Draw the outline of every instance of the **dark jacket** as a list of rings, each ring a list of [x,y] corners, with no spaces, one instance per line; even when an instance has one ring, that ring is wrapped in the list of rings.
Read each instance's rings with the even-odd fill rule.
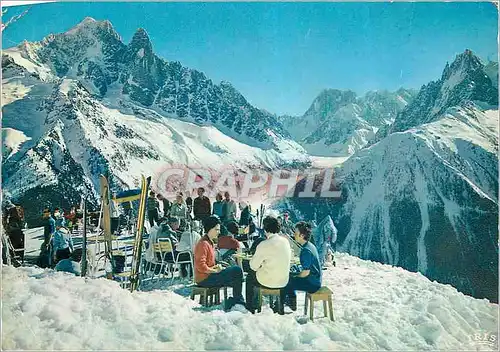
[[[51,235],[55,232],[55,221],[53,217],[52,216],[48,217],[50,218],[44,219],[44,240],[45,244],[48,244],[50,240]]]
[[[157,210],[159,206],[159,203],[156,198],[147,197],[147,210],[148,212],[152,212]]]
[[[248,206],[244,208],[241,213],[239,223],[240,226],[248,226],[250,223],[251,218],[251,214]]]
[[[249,235],[253,234],[256,230],[256,226],[252,215],[250,212],[250,208],[248,206],[243,209],[241,213],[239,222],[239,226],[249,226]]]
[[[208,197],[204,196],[200,197],[198,197],[194,199],[193,208],[194,218],[197,219],[202,219],[207,217],[211,215],[211,203]]]
[[[166,216],[170,213],[170,209],[172,204],[168,199],[165,198],[161,201],[163,202],[163,206],[164,216]]]

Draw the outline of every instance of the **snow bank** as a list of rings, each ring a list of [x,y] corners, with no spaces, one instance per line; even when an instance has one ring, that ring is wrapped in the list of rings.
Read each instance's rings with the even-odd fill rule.
[[[464,350],[494,350],[498,345],[475,342],[473,334],[497,334],[497,305],[463,295],[450,286],[431,282],[422,275],[340,254],[337,258],[337,266],[325,271],[324,281],[334,292],[335,323],[321,317],[322,309],[320,302],[316,307],[316,321],[300,325],[294,317],[302,313],[303,294],[299,294],[299,311],[292,315],[278,316],[265,307],[261,314],[252,315],[243,309],[225,313],[216,308],[206,309],[184,296],[189,290],[178,285],[161,291],[131,293],[119,288],[118,284],[104,279],[84,279],[61,273],[35,268],[21,268],[3,267],[3,321],[2,344],[5,349],[81,349],[222,350],[432,350],[441,349]]]
[[[31,138],[26,136],[23,132],[10,128],[2,128],[2,133],[3,147],[7,149],[8,153],[5,157],[6,160],[12,155],[18,152],[22,144],[27,141],[31,140]]]

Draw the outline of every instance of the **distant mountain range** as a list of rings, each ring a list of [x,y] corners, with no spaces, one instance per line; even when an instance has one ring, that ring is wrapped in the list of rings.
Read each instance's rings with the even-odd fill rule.
[[[341,200],[323,199],[289,199],[279,206],[292,210],[297,218],[321,220],[327,213],[332,215],[339,230],[338,239],[340,250],[367,259],[399,266],[412,271],[419,271],[431,279],[451,284],[465,293],[498,302],[498,117],[498,72],[483,64],[470,50],[466,50],[450,65],[446,65],[441,80],[425,85],[403,109],[395,115],[394,121],[378,131],[376,140],[372,140],[368,146],[356,152],[336,170],[335,176],[342,194]]]
[[[30,226],[36,224],[42,208],[47,206],[67,208],[85,196],[96,206],[99,174],[109,174],[113,190],[136,188],[141,174],[153,175],[168,163],[217,169],[230,164],[240,170],[263,169],[305,169],[313,163],[312,155],[347,157],[346,161],[336,167],[336,179],[342,192],[342,199],[288,199],[275,206],[291,209],[296,219],[319,219],[331,213],[339,230],[339,249],[363,258],[400,266],[444,283],[450,283],[465,293],[498,302],[498,64],[485,64],[468,49],[444,68],[441,78],[422,87],[418,92],[409,89],[370,92],[359,98],[354,92],[329,89],[322,91],[302,117],[278,116],[252,106],[229,82],[215,84],[202,73],[156,56],[146,31],[139,28],[128,45],[124,43],[109,22],[87,18],[67,32],[48,36],[38,43],[23,42],[16,47],[4,50],[2,56],[3,194],[24,205]]]
[[[182,164],[215,168],[232,165],[244,170],[252,168],[307,167],[311,161],[302,147],[293,140],[273,114],[252,107],[242,95],[227,82],[216,85],[201,72],[184,67],[178,62],[168,62],[155,55],[146,31],[139,28],[128,45],[123,43],[109,21],[97,21],[86,17],[82,22],[65,33],[48,36],[38,43],[23,42],[18,46],[3,51],[2,60],[3,141],[3,184],[5,193],[27,205],[35,222],[42,207],[50,205],[67,207],[88,193],[92,202],[97,203],[98,177],[101,173],[110,175],[113,189],[136,187],[141,173],[151,174],[167,164]]]

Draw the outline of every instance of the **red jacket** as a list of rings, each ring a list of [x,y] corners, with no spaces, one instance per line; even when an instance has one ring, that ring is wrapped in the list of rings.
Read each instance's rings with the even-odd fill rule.
[[[239,242],[231,236],[223,236],[219,237],[217,242],[219,250],[220,249],[232,249],[237,250],[241,247],[240,246]]]
[[[208,269],[215,265],[215,254],[214,245],[212,241],[205,235],[201,239],[195,246],[194,257],[194,272],[195,282],[198,283],[206,279],[212,272]]]

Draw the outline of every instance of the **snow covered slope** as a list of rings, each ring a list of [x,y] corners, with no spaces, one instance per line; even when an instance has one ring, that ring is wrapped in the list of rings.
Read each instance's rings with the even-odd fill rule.
[[[303,148],[289,138],[274,116],[253,107],[226,81],[216,86],[200,72],[182,67],[179,62],[167,62],[153,54],[152,45],[145,31],[141,29],[137,31],[128,45],[124,44],[109,22],[87,18],[64,34],[49,35],[39,43],[24,42],[15,48],[4,50],[2,58],[2,105],[4,135],[3,186],[7,195],[28,206],[27,214],[35,220],[43,206],[68,206],[88,193],[95,204],[99,173],[110,173],[113,189],[136,187],[140,174],[153,175],[162,167],[171,163],[216,168],[230,164],[240,169],[308,166],[310,161]]]
[[[315,322],[300,325],[291,317],[302,313],[303,294],[299,294],[299,310],[293,315],[278,316],[265,307],[261,314],[252,315],[248,312],[235,310],[226,314],[220,310],[202,308],[187,296],[188,290],[177,285],[176,294],[170,290],[132,293],[119,288],[117,283],[102,279],[84,279],[65,274],[33,268],[21,268],[3,267],[3,314],[2,345],[7,349],[87,349],[108,350],[112,349],[147,350],[423,350],[493,350],[498,347],[497,341],[489,341],[490,335],[496,335],[498,324],[497,315],[498,305],[465,296],[449,286],[431,282],[420,274],[344,255],[337,255],[337,266],[324,271],[324,281],[334,292],[335,323],[322,317],[322,306],[317,302]],[[488,338],[480,341],[474,339],[475,333]]]
[[[91,93],[100,98],[127,100],[141,106],[155,109],[162,114],[197,123],[213,125],[240,142],[267,149],[274,147],[266,132],[268,128],[280,137],[287,138],[287,133],[273,115],[251,106],[241,94],[228,82],[215,84],[201,72],[184,67],[178,62],[168,62],[154,54],[153,46],[146,31],[142,27],[137,30],[129,44],[124,44],[109,21],[97,21],[88,17],[65,33],[48,35],[42,41],[33,43],[25,42],[14,48],[3,51],[3,61],[12,61],[44,81],[60,78],[78,79]]]
[[[98,189],[98,174],[109,172],[113,175],[113,188],[135,187],[141,174],[153,174],[168,164],[199,165],[216,169],[228,164],[244,170],[251,167],[274,168],[295,163],[308,164],[308,156],[276,137],[274,149],[264,150],[238,142],[212,126],[202,126],[172,118],[162,116],[153,110],[139,107],[133,104],[122,103],[121,109],[107,107],[93,98],[85,88],[76,80],[65,79],[55,86],[49,98],[43,101],[39,110],[45,117],[43,128],[46,132],[41,136],[35,145],[21,153],[14,154],[4,161],[4,178],[3,185],[10,195],[24,203],[36,193],[40,193],[37,200],[50,203],[62,195],[73,201],[88,192],[95,196],[94,189]],[[77,186],[73,190],[64,186],[73,183]],[[27,113],[28,120],[33,118]]]
[[[356,151],[362,149],[375,135],[379,128],[393,123],[396,116],[410,102],[416,93],[411,90],[401,89],[395,92],[379,91],[368,92],[364,97],[357,97],[353,91],[342,91],[334,89],[327,89],[320,93],[306,113],[299,117],[281,117],[282,123],[290,133],[311,155],[324,156],[342,156],[351,155]]]
[[[463,292],[481,298],[486,297],[494,301],[498,300],[498,110],[483,112],[476,107],[455,108],[439,120],[402,132],[392,134],[373,146],[362,150],[352,156],[336,169],[336,179],[342,190],[342,199],[336,200],[295,200],[293,204],[303,218],[312,219],[316,211],[319,219],[329,213],[333,215],[339,230],[338,239],[341,250],[360,257],[400,266],[412,271],[418,271],[439,282],[450,283]]]
[[[400,266],[412,271],[418,271],[430,278],[443,283],[450,283],[463,292],[478,297],[498,302],[498,88],[491,82],[498,74],[498,65],[489,64],[485,66],[471,51],[467,50],[445,67],[441,79],[423,86],[414,99],[396,117],[394,122],[378,129],[376,138],[336,168],[335,176],[342,190],[342,199],[293,199],[281,205],[293,209],[300,219],[319,218],[332,213],[339,231],[338,237],[341,249],[363,258]]]

